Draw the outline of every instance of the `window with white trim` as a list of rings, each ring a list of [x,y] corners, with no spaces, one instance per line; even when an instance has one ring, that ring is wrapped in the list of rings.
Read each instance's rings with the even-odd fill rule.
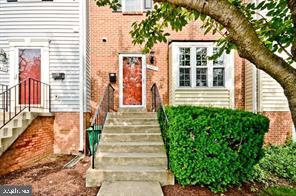
[[[217,53],[219,48],[213,46],[213,44],[206,45],[205,43],[200,46],[188,47],[178,47],[178,54],[179,64],[178,71],[179,73],[178,78],[179,82],[178,83],[179,87],[225,87],[226,61],[226,56],[224,53],[218,58],[214,60],[210,60],[209,57]]]
[[[128,12],[141,12],[145,11],[150,10],[153,8],[153,0],[119,0],[120,5],[121,3],[121,7],[120,9],[119,7],[117,11]]]

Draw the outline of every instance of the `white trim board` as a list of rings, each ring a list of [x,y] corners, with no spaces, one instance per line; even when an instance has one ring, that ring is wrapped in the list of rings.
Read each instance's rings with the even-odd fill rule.
[[[134,53],[131,53],[127,54],[119,54],[119,107],[122,108],[146,108],[146,57],[144,54]],[[142,105],[124,105],[123,102],[123,57],[142,57]]]

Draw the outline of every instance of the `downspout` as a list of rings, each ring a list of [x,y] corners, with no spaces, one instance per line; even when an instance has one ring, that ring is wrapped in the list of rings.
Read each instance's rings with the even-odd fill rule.
[[[79,151],[82,152],[84,151],[84,101],[85,103],[84,96],[84,90],[85,92],[84,85],[85,78],[84,76],[85,68],[86,48],[85,43],[86,45],[86,26],[85,28],[86,22],[86,16],[85,18],[86,10],[86,1],[82,0],[80,0],[79,3],[79,14],[80,18],[79,23],[80,51],[80,77],[79,75],[80,81],[80,85],[79,106],[79,122],[80,128],[79,126],[80,131],[79,138]]]

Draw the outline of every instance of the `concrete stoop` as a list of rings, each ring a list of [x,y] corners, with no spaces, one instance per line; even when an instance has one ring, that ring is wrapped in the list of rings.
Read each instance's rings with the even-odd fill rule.
[[[101,186],[103,182],[128,181],[150,181],[159,183],[161,185],[170,185],[174,184],[174,178],[167,168],[167,157],[156,113],[152,113],[143,111],[132,110],[119,110],[122,112],[114,113],[109,113],[105,124],[95,158],[95,169],[88,169],[86,176],[86,187],[92,187]]]
[[[103,183],[97,196],[163,196],[163,193],[159,183],[157,182],[152,182],[128,181],[119,181],[115,182],[105,182]]]

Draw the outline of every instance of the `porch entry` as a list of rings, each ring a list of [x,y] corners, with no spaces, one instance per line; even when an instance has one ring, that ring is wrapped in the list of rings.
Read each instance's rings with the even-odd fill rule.
[[[120,107],[146,107],[146,62],[145,55],[139,54],[120,54],[119,63],[120,67],[119,74],[119,83],[120,87],[119,92],[119,99]]]
[[[22,104],[26,104],[30,102],[32,104],[41,104],[41,83],[37,81],[41,81],[41,49],[33,48],[19,48],[18,51],[18,59],[19,81],[20,85],[19,94],[19,103]]]

